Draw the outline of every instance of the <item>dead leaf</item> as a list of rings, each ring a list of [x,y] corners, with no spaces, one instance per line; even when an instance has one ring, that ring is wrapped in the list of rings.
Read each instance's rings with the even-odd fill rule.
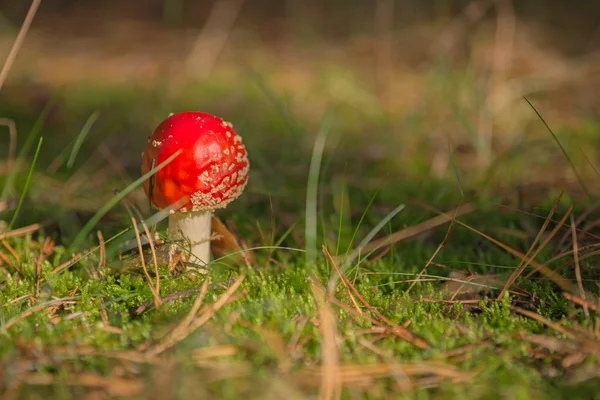
[[[218,217],[214,216],[212,218],[212,237],[211,250],[214,258],[217,259],[225,257],[222,261],[245,265],[251,267],[254,263],[254,259],[251,251],[242,248],[237,239],[221,221]]]

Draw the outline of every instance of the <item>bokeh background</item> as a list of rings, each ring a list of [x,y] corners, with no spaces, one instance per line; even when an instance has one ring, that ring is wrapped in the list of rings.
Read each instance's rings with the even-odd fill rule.
[[[104,398],[115,395],[170,399],[178,397],[268,399],[332,397],[343,382],[345,398],[490,398],[490,392],[501,398],[598,398],[598,308],[600,217],[600,0],[524,0],[43,0],[5,82],[0,69],[0,305],[0,397],[5,398]],[[245,142],[251,166],[249,183],[240,198],[215,214],[227,228],[211,245],[214,257],[207,275],[168,264],[172,241],[166,231],[166,216],[152,208],[139,185],[141,154],[153,129],[170,113],[187,110],[210,112],[230,121]],[[32,2],[28,0],[0,0],[0,58],[5,62]],[[458,218],[449,223],[443,211]]]
[[[490,181],[496,187],[535,182],[567,182],[579,178],[592,180],[587,189],[594,192],[600,128],[600,2],[482,0],[438,1],[392,0],[232,0],[198,1],[183,0],[93,1],[43,1],[0,95],[0,116],[13,119],[18,130],[17,154],[32,157],[38,135],[45,138],[37,165],[40,170],[31,193],[34,203],[91,213],[113,195],[111,187],[122,188],[139,176],[139,156],[152,129],[171,112],[200,109],[229,119],[245,139],[253,166],[248,198],[268,203],[266,195],[273,195],[278,206],[285,208],[286,198],[297,210],[298,186],[304,187],[316,132],[327,130],[325,171],[334,183],[323,190],[335,193],[335,176],[343,175],[350,188],[387,189],[388,195],[409,191],[405,186],[413,181],[417,189],[425,180],[449,179],[478,190]],[[24,1],[1,1],[0,6],[0,54],[5,60],[30,4]],[[567,160],[556,141],[523,97],[532,101],[572,160]],[[8,135],[2,135],[2,154],[10,154]],[[134,201],[145,202],[142,192],[134,192]],[[37,210],[28,214],[34,221]]]

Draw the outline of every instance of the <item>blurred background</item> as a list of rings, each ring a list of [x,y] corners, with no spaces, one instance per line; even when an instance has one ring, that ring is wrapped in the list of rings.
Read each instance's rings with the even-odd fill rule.
[[[249,199],[272,194],[285,204],[287,181],[304,184],[316,133],[327,130],[325,175],[332,179],[342,173],[350,187],[378,189],[425,179],[457,179],[477,186],[493,180],[495,186],[532,182],[595,178],[600,134],[600,2],[594,1],[565,2],[558,0],[464,0],[444,1],[400,0],[226,0],[204,1],[179,0],[95,1],[49,0],[42,3],[0,95],[0,116],[14,120],[18,132],[17,155],[31,157],[40,134],[45,138],[37,163],[40,172],[31,194],[39,204],[57,204],[91,212],[114,194],[106,187],[122,188],[139,176],[140,153],[153,128],[171,112],[194,110],[209,111],[231,121],[246,141],[253,167]],[[30,6],[29,1],[0,1],[0,56],[5,60]],[[524,96],[537,108],[571,158],[570,164]],[[2,135],[2,154],[10,154],[8,135]],[[297,205],[297,192],[289,191],[290,203]],[[142,193],[132,194],[141,203],[145,201]]]

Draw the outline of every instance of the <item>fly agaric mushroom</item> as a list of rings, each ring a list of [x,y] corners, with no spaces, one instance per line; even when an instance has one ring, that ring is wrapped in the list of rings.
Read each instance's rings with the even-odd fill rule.
[[[160,209],[172,206],[181,208],[171,210],[168,227],[169,234],[174,238],[189,244],[191,255],[190,259],[201,264],[207,264],[210,259],[210,244],[212,212],[216,209],[223,208],[241,194],[247,184],[249,167],[246,151],[241,138],[233,129],[231,124],[210,114],[199,112],[184,112],[171,115],[159,125],[149,139],[142,156],[142,175],[180,151],[181,153],[144,183],[144,190],[150,201],[154,206]]]

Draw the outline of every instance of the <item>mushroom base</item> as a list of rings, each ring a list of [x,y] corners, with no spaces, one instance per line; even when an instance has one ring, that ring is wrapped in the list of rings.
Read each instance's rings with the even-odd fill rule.
[[[212,212],[208,211],[195,211],[190,212],[175,212],[169,216],[169,224],[168,229],[172,239],[176,242],[176,250],[180,251],[186,261],[204,266],[210,261],[211,242],[210,239],[212,231],[211,228]]]

